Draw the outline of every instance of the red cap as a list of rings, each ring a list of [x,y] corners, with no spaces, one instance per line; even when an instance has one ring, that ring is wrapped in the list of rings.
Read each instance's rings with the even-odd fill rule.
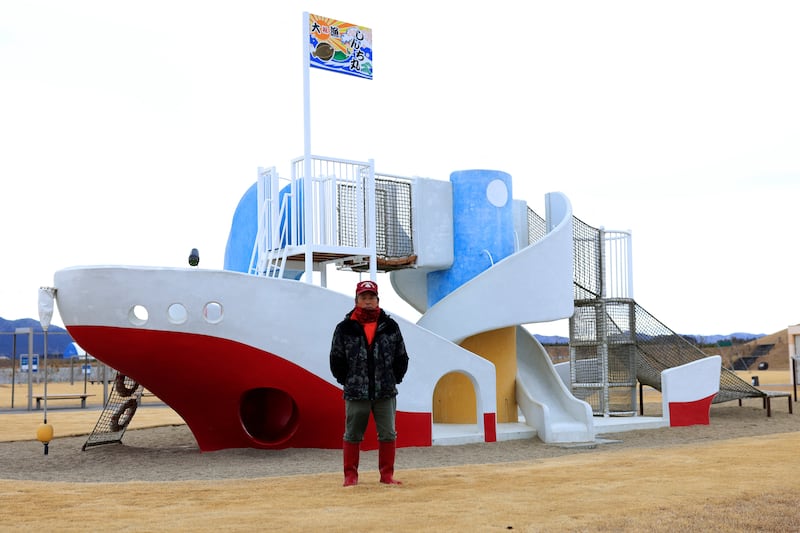
[[[378,287],[376,283],[367,279],[366,281],[362,281],[357,284],[356,291],[356,297],[362,293],[367,292],[373,292],[377,297],[378,293]]]

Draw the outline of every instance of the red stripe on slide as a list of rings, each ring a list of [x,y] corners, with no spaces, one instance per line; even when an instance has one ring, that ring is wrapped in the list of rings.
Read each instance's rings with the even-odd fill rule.
[[[712,401],[716,394],[715,393],[705,398],[690,402],[673,402],[669,403],[670,426],[673,427],[679,426],[702,425],[709,425],[710,419],[710,408]]]
[[[485,442],[497,442],[496,425],[496,417],[495,413],[484,413],[484,420]]]

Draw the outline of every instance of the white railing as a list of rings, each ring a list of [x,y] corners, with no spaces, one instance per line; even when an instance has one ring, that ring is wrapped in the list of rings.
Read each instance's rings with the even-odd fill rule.
[[[305,235],[294,234],[290,245],[310,244],[315,247],[332,248],[343,248],[342,252],[349,250],[355,253],[369,254],[369,248],[374,248],[374,224],[369,224],[368,220],[374,220],[374,200],[375,180],[373,163],[314,156],[311,162],[311,202],[304,205],[312,210],[311,239],[309,243],[304,243]],[[303,189],[296,197],[291,212],[295,220],[305,209],[297,206],[303,203],[306,187],[303,181],[305,160],[299,157],[292,162],[292,184]],[[345,216],[354,218],[347,220],[346,228],[341,222]],[[298,224],[292,223],[292,227],[303,227],[302,223]]]
[[[258,170],[258,231],[250,262],[250,274],[282,277],[287,255],[306,254],[306,271],[314,253],[319,252],[344,256],[370,256],[371,272],[376,268],[376,239],[375,218],[375,178],[373,161],[363,162],[313,156],[308,167],[304,158],[292,160],[292,177],[283,183],[274,168]],[[310,166],[310,176],[307,183],[304,175]]]
[[[603,298],[622,298],[633,299],[631,231],[617,231],[600,229],[602,245],[603,293]]]

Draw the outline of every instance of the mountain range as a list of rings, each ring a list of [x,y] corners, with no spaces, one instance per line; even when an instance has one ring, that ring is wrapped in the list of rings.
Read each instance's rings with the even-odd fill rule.
[[[44,339],[43,330],[39,321],[31,318],[12,320],[7,320],[0,317],[0,358],[6,357],[11,358],[14,351],[14,345],[16,340],[16,354],[28,354],[28,333],[14,334],[18,328],[31,328],[33,332],[33,354],[44,354]],[[52,324],[48,329],[47,342],[47,352],[49,356],[61,356],[73,340],[65,329]]]
[[[706,345],[715,344],[722,342],[735,340],[744,341],[750,341],[765,336],[765,334],[757,334],[738,332],[725,335],[680,335],[684,338],[700,345]],[[567,337],[557,336],[545,336],[533,334],[541,344],[546,345],[568,344],[569,340]]]

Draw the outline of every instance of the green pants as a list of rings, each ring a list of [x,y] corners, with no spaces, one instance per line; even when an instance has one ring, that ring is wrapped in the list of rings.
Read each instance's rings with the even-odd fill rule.
[[[379,441],[396,441],[395,421],[396,411],[396,397],[386,399],[376,400],[345,400],[345,413],[346,417],[345,426],[344,440],[353,443],[360,443],[363,439],[371,412],[375,423]]]

